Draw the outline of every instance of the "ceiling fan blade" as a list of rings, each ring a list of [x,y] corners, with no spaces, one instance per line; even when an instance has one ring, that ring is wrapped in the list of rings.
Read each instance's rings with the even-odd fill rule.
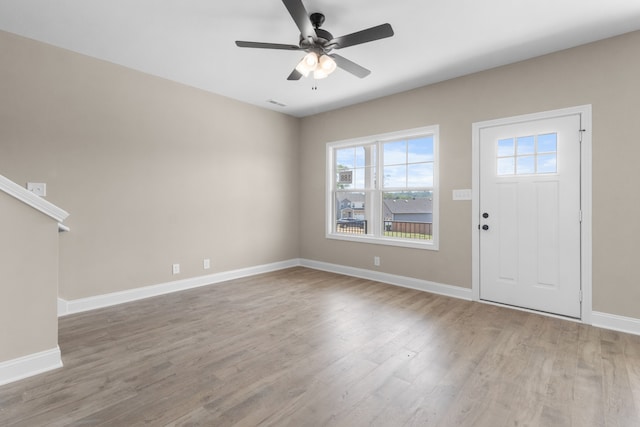
[[[335,60],[337,66],[354,75],[360,78],[363,78],[369,75],[371,71],[337,54],[330,54],[329,56]]]
[[[393,36],[394,32],[390,24],[386,23],[381,25],[363,30],[343,36],[335,38],[330,41],[330,45],[334,45],[338,49],[360,44]]]
[[[235,42],[238,47],[253,48],[271,49],[290,50],[301,50],[300,46],[284,44],[268,43],[259,42],[239,41]]]
[[[298,71],[295,68],[288,77],[287,80],[299,80],[304,75]]]
[[[308,13],[303,5],[301,0],[283,0],[283,2],[300,31],[303,38],[308,40],[311,37],[315,42],[317,36],[312,24]]]

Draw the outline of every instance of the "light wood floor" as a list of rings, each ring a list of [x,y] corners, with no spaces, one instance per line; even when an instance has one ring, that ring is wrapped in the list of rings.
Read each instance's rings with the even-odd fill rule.
[[[474,303],[303,268],[296,268],[66,317],[60,319],[60,344],[65,368],[0,387],[0,426],[133,426],[137,425],[278,426],[635,426],[640,426],[640,337],[613,332],[566,321],[479,303]]]

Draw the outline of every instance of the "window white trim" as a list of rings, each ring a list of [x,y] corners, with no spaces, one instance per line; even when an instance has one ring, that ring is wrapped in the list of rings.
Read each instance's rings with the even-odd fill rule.
[[[329,239],[414,248],[432,250],[439,250],[439,124],[429,126],[362,137],[345,140],[330,142],[326,144],[325,207],[325,237]],[[432,240],[423,242],[415,240],[369,235],[351,235],[334,233],[333,226],[333,180],[336,172],[334,153],[337,149],[358,145],[375,144],[401,139],[407,139],[426,135],[433,135],[433,155],[432,226]],[[382,154],[377,152],[376,167],[378,175],[382,170]],[[376,216],[375,223],[380,223],[382,206],[373,210],[373,215]],[[381,193],[385,190],[378,181],[376,188],[372,190],[362,190],[362,192],[372,191],[376,194]],[[376,200],[376,204],[381,204],[382,200]]]

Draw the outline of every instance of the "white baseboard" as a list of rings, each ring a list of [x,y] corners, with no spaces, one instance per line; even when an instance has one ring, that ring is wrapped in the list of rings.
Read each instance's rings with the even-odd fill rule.
[[[279,270],[298,266],[382,282],[388,284],[437,294],[470,301],[474,300],[471,289],[428,281],[409,277],[306,259],[291,259],[291,260],[219,273],[123,291],[91,297],[68,301],[58,298],[58,315],[62,316],[91,310],[203,286],[219,283],[226,281]],[[591,325],[598,327],[632,334],[640,335],[640,319],[626,317],[594,311],[591,317]],[[2,364],[0,364],[0,385],[2,380]]]
[[[454,286],[413,278],[357,268],[334,264],[304,259],[300,259],[300,265],[304,267],[341,274],[349,276],[367,279],[402,287],[433,293],[466,300],[472,300],[472,291],[471,289]]]
[[[471,300],[472,294],[470,289],[453,286],[402,276],[328,263],[304,259],[293,259],[286,261],[192,278],[118,292],[73,300],[65,300],[58,297],[58,315],[63,316],[92,310],[151,297],[213,284],[244,277],[299,266],[378,281],[389,284],[433,293],[467,300]]]
[[[29,377],[55,369],[59,368],[63,366],[60,349],[61,348],[57,347],[52,349],[32,354],[0,363],[0,386]]]
[[[58,297],[57,302],[57,309],[58,317],[68,314],[68,303],[67,301],[63,299]]]
[[[636,335],[640,335],[640,319],[633,318],[599,312],[594,311],[592,314],[592,325],[598,327]]]
[[[218,283],[239,278],[275,271],[301,265],[298,259],[257,266],[175,281],[117,292],[68,301],[58,298],[58,317],[92,310],[161,295]]]
[[[452,297],[467,300],[473,300],[471,289],[464,288],[401,276],[374,271],[327,263],[305,259],[300,259],[300,265],[309,268],[373,280],[389,284],[428,292]],[[640,319],[633,318],[592,311],[591,324],[597,327],[636,335],[640,335]],[[550,315],[552,317],[556,317],[566,320],[570,320],[563,317]]]

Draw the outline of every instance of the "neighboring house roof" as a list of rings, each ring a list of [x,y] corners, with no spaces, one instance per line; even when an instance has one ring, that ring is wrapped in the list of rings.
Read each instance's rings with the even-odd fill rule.
[[[364,203],[365,201],[365,195],[361,193],[349,193],[347,196],[340,200],[341,204],[345,201],[349,201],[353,203]]]
[[[384,215],[387,216],[398,214],[432,213],[433,209],[433,204],[432,199],[420,198],[416,199],[383,199]]]

